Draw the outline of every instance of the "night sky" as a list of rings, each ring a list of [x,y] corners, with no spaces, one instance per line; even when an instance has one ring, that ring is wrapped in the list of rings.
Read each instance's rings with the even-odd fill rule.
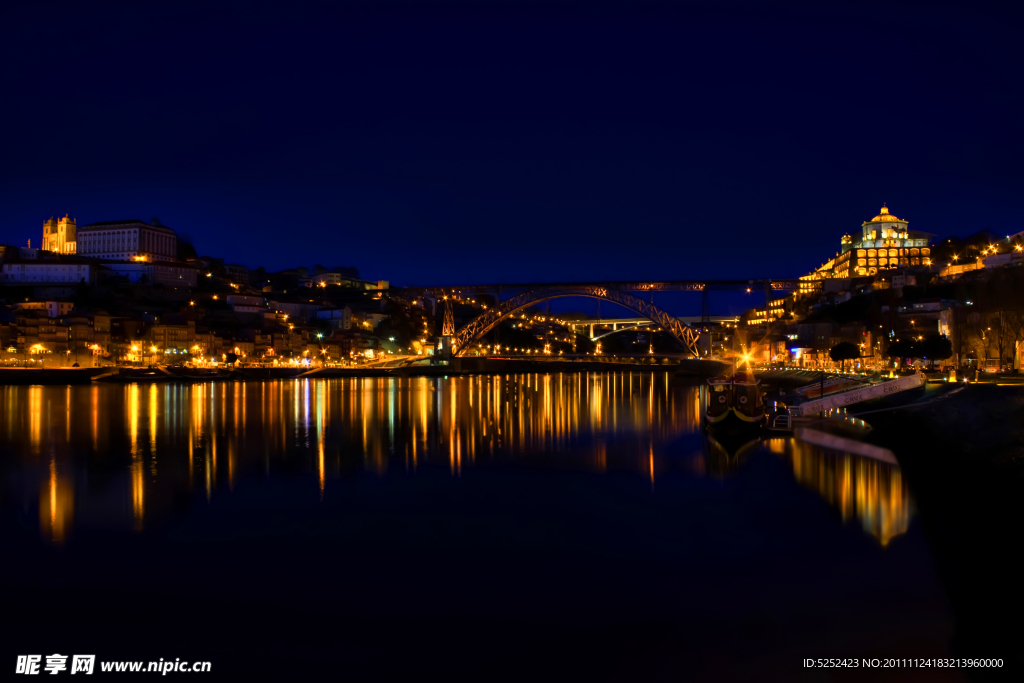
[[[404,284],[632,279],[796,277],[837,251],[840,236],[876,214],[883,201],[913,229],[962,236],[985,228],[1001,234],[1023,230],[1022,24],[996,11],[917,3],[650,4],[367,3],[316,6],[299,3],[96,3],[5,3],[0,11],[0,108],[4,137],[0,166],[0,243],[38,243],[44,219],[68,213],[83,225],[94,221],[156,217],[193,241],[199,253],[270,270],[316,264],[357,266],[364,277]]]

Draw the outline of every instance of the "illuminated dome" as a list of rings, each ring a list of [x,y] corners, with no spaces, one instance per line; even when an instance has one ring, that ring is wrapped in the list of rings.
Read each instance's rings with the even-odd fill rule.
[[[903,222],[899,218],[889,213],[890,212],[884,204],[880,211],[880,214],[871,219],[867,222]]]

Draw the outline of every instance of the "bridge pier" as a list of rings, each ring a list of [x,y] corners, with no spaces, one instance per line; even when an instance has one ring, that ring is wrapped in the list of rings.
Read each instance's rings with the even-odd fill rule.
[[[710,327],[706,329],[701,329],[699,334],[698,345],[699,352],[701,357],[710,355],[711,347],[711,334]]]

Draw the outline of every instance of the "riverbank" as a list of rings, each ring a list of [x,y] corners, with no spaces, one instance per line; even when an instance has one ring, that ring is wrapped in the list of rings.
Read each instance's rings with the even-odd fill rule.
[[[88,384],[96,377],[110,371],[111,368],[0,368],[0,385],[57,385]]]
[[[303,377],[367,377],[448,376],[471,375],[596,372],[669,372],[675,375],[698,377],[715,376],[727,365],[722,362],[693,359],[682,359],[669,362],[637,362],[624,359],[604,358],[589,360],[530,359],[526,358],[456,358],[443,365],[415,365],[387,368],[323,368],[304,374]]]
[[[149,370],[137,368],[63,368],[49,369],[27,368],[0,368],[0,385],[53,385],[86,384],[94,380],[126,383],[143,382],[248,381],[303,378],[314,379],[394,377],[439,377],[471,375],[597,372],[669,372],[677,376],[698,378],[712,376],[719,372],[725,365],[716,361],[685,359],[670,363],[638,363],[615,359],[585,360],[483,359],[455,359],[447,365],[410,365],[402,367],[360,367],[307,369],[291,367],[243,367],[229,369],[224,377],[206,377],[175,372],[174,368]]]

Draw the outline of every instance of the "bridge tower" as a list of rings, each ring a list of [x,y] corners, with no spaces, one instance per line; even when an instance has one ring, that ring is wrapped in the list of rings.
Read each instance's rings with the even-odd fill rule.
[[[710,355],[711,349],[710,314],[709,291],[707,284],[704,284],[702,288],[702,307],[698,347],[701,356],[705,356]]]
[[[445,307],[441,341],[441,355],[445,358],[452,358],[452,341],[455,334],[455,329],[453,313],[451,306],[451,301],[445,295]]]

